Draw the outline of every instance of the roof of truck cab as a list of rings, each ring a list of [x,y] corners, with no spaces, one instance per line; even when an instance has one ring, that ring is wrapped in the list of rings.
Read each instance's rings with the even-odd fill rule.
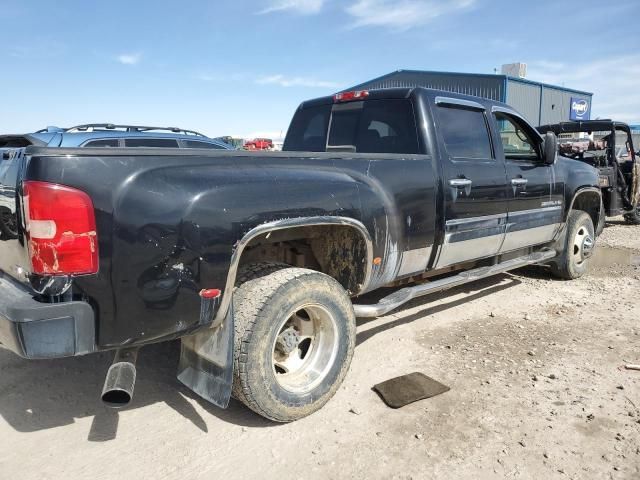
[[[443,90],[420,87],[401,87],[399,88],[387,88],[366,90],[370,93],[363,101],[382,99],[390,99],[409,98],[413,93],[431,96],[439,96],[475,102],[487,106],[500,106],[514,110],[513,107],[501,102],[480,97],[467,95]],[[309,100],[302,103],[299,108],[307,108],[315,106],[335,103],[333,95]]]

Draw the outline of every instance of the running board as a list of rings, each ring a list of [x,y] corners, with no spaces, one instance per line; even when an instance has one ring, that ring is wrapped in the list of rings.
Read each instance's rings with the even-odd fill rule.
[[[381,316],[399,307],[415,298],[438,292],[471,282],[492,276],[529,265],[542,263],[556,257],[557,251],[549,249],[536,252],[528,255],[505,261],[495,265],[468,270],[452,276],[426,283],[401,289],[381,299],[376,305],[354,305],[355,314],[357,318],[372,318]]]

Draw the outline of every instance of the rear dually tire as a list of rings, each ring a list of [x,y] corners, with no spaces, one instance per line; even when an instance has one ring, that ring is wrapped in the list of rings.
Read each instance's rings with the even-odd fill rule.
[[[234,293],[234,314],[236,333],[234,357],[234,375],[233,396],[258,414],[277,422],[291,422],[307,416],[324,406],[339,388],[347,372],[354,352],[356,327],[353,307],[347,293],[337,281],[327,275],[311,270],[287,267],[280,264],[251,265],[240,277],[242,282]]]

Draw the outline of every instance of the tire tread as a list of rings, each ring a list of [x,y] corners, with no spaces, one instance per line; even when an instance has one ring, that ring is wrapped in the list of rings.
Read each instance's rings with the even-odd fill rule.
[[[294,420],[299,417],[288,417],[278,413],[265,410],[256,399],[256,394],[252,390],[248,378],[248,371],[247,364],[256,322],[271,299],[278,295],[278,291],[292,282],[298,281],[304,286],[302,278],[311,275],[318,275],[319,272],[278,263],[265,262],[247,266],[238,276],[237,287],[234,293],[234,318],[235,332],[233,396],[252,410],[262,416],[277,422],[286,422]],[[351,359],[350,355],[344,368],[348,368]],[[335,281],[328,276],[329,281]]]

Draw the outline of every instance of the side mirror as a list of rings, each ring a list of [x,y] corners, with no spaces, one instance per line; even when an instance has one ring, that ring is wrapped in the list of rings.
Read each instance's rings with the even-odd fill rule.
[[[543,153],[544,157],[543,160],[546,165],[553,165],[556,160],[558,152],[558,141],[556,135],[552,132],[546,132],[543,143]]]

